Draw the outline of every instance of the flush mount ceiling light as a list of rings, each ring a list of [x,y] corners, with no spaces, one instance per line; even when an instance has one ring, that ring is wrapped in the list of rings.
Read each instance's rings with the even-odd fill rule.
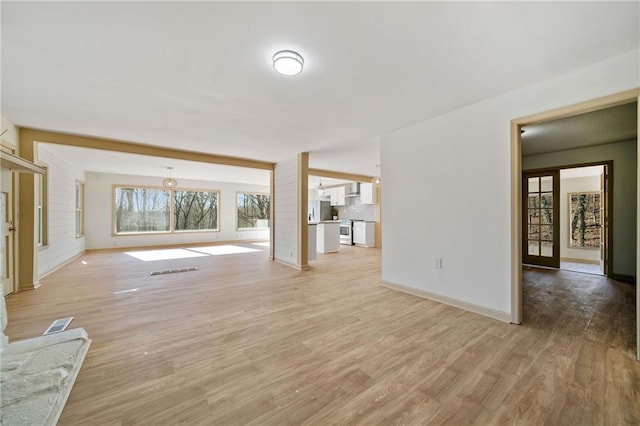
[[[302,72],[304,63],[302,56],[296,52],[288,50],[283,50],[275,53],[272,59],[274,69],[281,74],[289,76],[293,76]]]
[[[173,167],[166,167],[167,170],[169,170],[169,177],[164,179],[162,183],[165,188],[173,188],[177,187],[177,181],[171,177],[171,172],[173,169]]]

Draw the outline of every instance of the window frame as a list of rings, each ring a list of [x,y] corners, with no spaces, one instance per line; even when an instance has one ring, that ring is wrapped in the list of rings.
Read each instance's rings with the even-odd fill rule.
[[[269,223],[270,223],[268,227],[264,227],[240,228],[238,218],[238,197],[240,194],[253,195],[269,195],[270,206],[272,201],[272,197],[270,192],[250,191],[236,191],[234,203],[235,215],[235,227],[237,232],[248,231],[260,231],[269,230],[271,227],[271,223],[272,217],[269,218]]]
[[[112,184],[112,218],[111,235],[114,237],[133,236],[156,235],[186,234],[193,233],[205,233],[220,232],[221,226],[221,191],[217,189],[191,188],[180,187],[176,188],[168,188],[156,185],[140,185]],[[118,232],[116,228],[116,204],[117,206],[116,192],[117,188],[136,188],[169,191],[169,231],[163,231],[129,232]],[[217,229],[191,230],[175,230],[175,210],[174,203],[176,191],[185,192],[205,192],[217,194]]]
[[[168,190],[171,192],[171,207],[170,205],[171,214],[170,233],[175,233],[180,234],[191,233],[220,232],[221,216],[221,191],[216,189],[208,190],[210,189],[186,188],[172,188]],[[179,192],[204,192],[217,194],[217,211],[216,209],[217,217],[216,219],[217,229],[184,230],[175,230],[175,192]]]
[[[36,227],[35,234],[37,247],[42,248],[48,247],[49,234],[48,231],[48,165],[44,163],[38,163],[39,166],[45,168],[45,173],[36,175],[37,182],[36,187],[37,194],[35,206],[36,216]]]
[[[85,235],[85,199],[86,197],[85,182],[77,179],[75,181],[75,239],[83,238]],[[79,206],[78,204],[78,189],[80,189],[81,198]],[[80,225],[78,228],[78,217],[80,218]],[[81,214],[78,216],[78,212]],[[80,232],[77,232],[79,228]]]

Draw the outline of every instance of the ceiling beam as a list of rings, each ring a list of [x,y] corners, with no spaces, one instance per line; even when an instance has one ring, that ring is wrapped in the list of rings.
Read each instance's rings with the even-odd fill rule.
[[[53,132],[28,128],[20,128],[20,137],[36,142],[65,145],[85,148],[98,149],[133,154],[176,159],[207,163],[268,170],[273,170],[274,163],[244,158],[211,154],[130,142]]]
[[[308,175],[330,178],[355,181],[358,182],[369,182],[375,177],[373,176],[363,175],[343,172],[308,168]]]

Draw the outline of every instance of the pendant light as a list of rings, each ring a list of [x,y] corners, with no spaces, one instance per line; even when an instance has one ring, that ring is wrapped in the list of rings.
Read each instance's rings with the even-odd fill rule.
[[[320,178],[318,186],[317,185],[317,190],[320,195],[324,195],[325,189],[325,188],[322,183],[321,178]]]
[[[177,181],[171,177],[172,173],[173,167],[166,167],[166,168],[169,172],[169,177],[164,179],[162,183],[165,188],[173,188],[177,187]]]

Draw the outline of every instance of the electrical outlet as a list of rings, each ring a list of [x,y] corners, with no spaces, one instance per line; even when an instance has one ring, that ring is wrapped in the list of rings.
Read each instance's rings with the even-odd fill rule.
[[[438,269],[442,269],[443,267],[443,259],[441,258],[436,258],[435,261],[435,268]]]

